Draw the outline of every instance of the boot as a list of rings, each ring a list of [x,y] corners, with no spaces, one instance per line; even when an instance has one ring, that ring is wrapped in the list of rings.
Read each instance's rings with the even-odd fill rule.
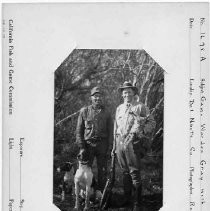
[[[134,188],[134,206],[133,211],[141,211],[142,197],[142,186],[140,183],[139,185],[135,185]]]
[[[123,179],[124,195],[125,199],[123,203],[123,206],[127,206],[132,205],[132,180],[130,175],[129,174],[125,174],[123,175]]]

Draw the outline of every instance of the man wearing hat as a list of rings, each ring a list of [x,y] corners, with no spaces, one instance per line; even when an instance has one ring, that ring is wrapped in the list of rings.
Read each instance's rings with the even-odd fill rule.
[[[125,201],[124,205],[129,205],[132,203],[135,211],[140,210],[141,198],[142,187],[140,175],[140,168],[141,170],[140,160],[143,156],[145,151],[143,149],[141,145],[142,139],[147,135],[152,132],[155,126],[155,122],[153,117],[150,115],[149,117],[149,109],[143,104],[135,100],[135,95],[137,95],[138,91],[137,87],[133,86],[131,83],[126,81],[123,86],[119,88],[119,91],[122,95],[124,103],[117,107],[116,112],[114,130],[115,141],[112,153],[113,152],[116,152],[119,164],[123,172],[123,180],[124,192],[126,201]],[[134,193],[132,198],[132,192]]]
[[[91,99],[92,105],[88,106],[81,109],[78,119],[76,131],[76,140],[80,148],[80,150],[84,150],[84,152],[88,153],[89,159],[89,163],[91,166],[95,157],[96,157],[98,173],[98,188],[102,191],[104,187],[106,182],[107,166],[107,155],[110,145],[112,141],[113,131],[113,126],[111,116],[107,109],[103,106],[103,94],[102,90],[98,87],[94,87],[91,91]]]

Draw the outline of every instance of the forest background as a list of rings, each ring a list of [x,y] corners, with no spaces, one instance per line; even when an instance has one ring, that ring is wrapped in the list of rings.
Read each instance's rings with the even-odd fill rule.
[[[163,120],[164,104],[164,71],[145,50],[116,50],[94,49],[75,49],[55,71],[54,120],[54,194],[56,194],[57,188],[61,179],[59,174],[56,173],[56,167],[67,161],[74,162],[78,152],[78,148],[75,142],[75,133],[78,115],[81,108],[90,104],[90,90],[95,86],[99,86],[103,88],[105,95],[105,104],[114,119],[115,111],[118,105],[123,102],[117,88],[122,85],[124,81],[129,81],[138,87],[138,100],[147,105],[154,116],[156,123],[156,127],[148,140],[147,153],[142,160],[142,169],[141,174],[143,185],[143,196],[154,196],[159,195],[162,199],[163,157],[163,128],[164,124]],[[116,171],[116,177],[115,188],[120,190],[122,188],[121,171],[117,164]],[[110,159],[108,162],[110,166]]]

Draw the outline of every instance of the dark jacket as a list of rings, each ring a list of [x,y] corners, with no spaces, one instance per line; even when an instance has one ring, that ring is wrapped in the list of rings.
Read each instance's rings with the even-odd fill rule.
[[[79,115],[77,124],[76,135],[76,140],[79,145],[84,145],[86,140],[94,138],[101,138],[108,142],[106,143],[108,144],[112,143],[112,128],[113,126],[111,116],[109,112],[103,107],[101,109],[99,113],[99,111],[94,109],[92,105],[90,105],[90,106],[82,108]]]

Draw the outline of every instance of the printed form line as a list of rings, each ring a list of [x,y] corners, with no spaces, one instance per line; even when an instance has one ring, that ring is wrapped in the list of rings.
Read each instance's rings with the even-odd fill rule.
[[[201,160],[201,114],[199,111],[200,121],[200,131],[199,129],[200,135],[199,134],[200,140],[200,164],[199,162],[200,168],[200,210],[202,211],[201,196],[201,185],[202,187],[201,182],[201,175],[202,177],[201,172],[201,164],[200,166]],[[201,48],[200,50],[200,56],[199,60],[200,64],[200,78],[199,82],[201,86]],[[199,110],[200,112],[201,98],[201,90],[198,90],[200,91],[199,96],[200,96],[199,103],[200,101]],[[201,17],[200,20],[200,32],[199,37],[201,34]],[[200,38],[200,46],[201,44],[201,36]],[[201,87],[199,88],[201,89]]]
[[[10,143],[7,145],[9,145],[8,150],[9,148],[9,201],[10,199],[11,194],[10,196],[10,189],[11,191],[10,187],[11,189],[10,184],[11,186],[10,181],[11,181],[10,172],[11,174],[10,169]]]
[[[191,81],[190,83],[191,75],[191,25],[189,28],[189,102],[190,102],[191,97],[190,94],[190,87],[191,85],[190,86]],[[190,130],[189,132],[189,171],[191,167],[191,143]],[[189,188],[189,210],[191,210],[190,208],[191,196],[190,189],[190,185]],[[189,103],[189,120],[190,120],[191,116],[190,105]],[[190,170],[189,172],[189,180],[190,178]],[[190,129],[190,124],[189,126],[189,131]]]

